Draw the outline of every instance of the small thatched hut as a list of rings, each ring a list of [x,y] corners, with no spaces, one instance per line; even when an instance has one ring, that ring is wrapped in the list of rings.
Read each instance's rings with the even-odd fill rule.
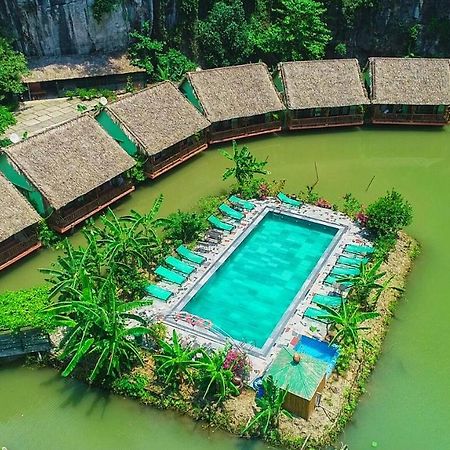
[[[147,176],[153,179],[202,151],[207,148],[207,129],[210,123],[183,95],[172,82],[167,81],[155,85],[135,94],[130,94],[111,104],[95,118],[102,126],[129,154],[134,155],[139,152],[147,158],[145,169]]]
[[[186,96],[208,119],[212,124],[210,128],[210,142],[212,143],[279,131],[282,125],[281,116],[284,107],[272,82],[271,77],[266,65],[261,63],[211,69],[187,73],[184,81],[180,84],[180,89]]]
[[[450,91],[450,65],[448,59],[415,58],[370,58],[366,72],[366,79],[372,104],[372,122],[378,124],[445,125],[449,119]]]
[[[0,173],[0,198],[2,202],[2,206],[0,209],[0,270],[4,269],[32,252],[38,249],[41,245],[38,240],[37,225],[41,218],[27,201],[15,187]]]
[[[279,64],[274,74],[274,84],[282,94],[288,110],[287,119],[287,127],[292,130],[301,129],[359,125],[363,124],[364,114],[363,105],[370,104],[362,81],[360,68],[357,59],[340,59],[334,60],[285,62]]]
[[[135,190],[126,177],[124,173],[134,166],[135,162],[100,126],[92,117],[86,115],[64,123],[7,148],[5,150],[12,167],[26,178],[41,195],[46,214],[50,215],[49,224],[59,232],[64,233],[102,209]]]
[[[325,386],[328,366],[325,362],[304,353],[300,353],[300,358],[299,362],[294,361],[292,352],[286,348],[283,348],[272,363],[265,375],[265,377],[271,376],[277,386],[287,391],[285,401],[283,406],[290,412],[307,420],[309,419],[320,399],[320,394]]]
[[[91,55],[73,55],[30,59],[28,62],[30,73],[23,77],[23,81],[27,88],[27,96],[29,100],[64,96],[65,91],[77,88],[106,88],[116,90],[124,90],[131,85],[135,88],[144,88],[146,81],[146,74],[144,69],[132,65],[125,54],[116,54],[110,55],[101,54]]]

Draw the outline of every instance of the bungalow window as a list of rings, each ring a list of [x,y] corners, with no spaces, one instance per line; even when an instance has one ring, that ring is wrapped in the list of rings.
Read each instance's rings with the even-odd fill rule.
[[[341,114],[341,108],[337,107],[334,107],[329,109],[329,116],[337,116]]]
[[[299,109],[301,110],[296,110],[294,113],[294,117],[300,119],[305,118],[309,118],[312,116],[313,110],[309,109]]]
[[[437,108],[437,114],[444,114],[446,111],[446,105],[438,105]]]
[[[320,117],[322,114],[322,108],[314,108],[314,117]]]
[[[435,106],[433,105],[418,105],[416,109],[416,113],[421,114],[434,114],[435,112]]]
[[[240,122],[238,118],[235,118],[231,120],[231,128],[234,129],[239,128],[240,123],[238,122]]]

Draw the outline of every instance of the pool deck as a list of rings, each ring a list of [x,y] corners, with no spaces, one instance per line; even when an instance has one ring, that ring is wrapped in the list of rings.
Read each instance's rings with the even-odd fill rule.
[[[299,208],[287,207],[274,199],[261,201],[252,201],[257,206],[249,212],[241,222],[233,222],[237,227],[230,233],[225,233],[221,243],[210,245],[206,250],[202,249],[201,253],[206,257],[206,261],[193,272],[182,286],[160,281],[159,285],[172,291],[174,295],[166,302],[155,300],[152,306],[139,309],[139,313],[153,320],[163,321],[170,329],[175,329],[183,338],[184,342],[220,349],[227,340],[249,354],[252,366],[250,381],[262,375],[278,353],[283,347],[295,345],[302,334],[322,340],[327,336],[327,327],[324,323],[303,317],[305,310],[312,305],[312,297],[316,294],[329,294],[333,292],[339,292],[338,287],[327,286],[323,282],[341,254],[346,244],[351,243],[365,245],[371,244],[364,237],[360,228],[345,215],[332,210],[310,205],[303,205]],[[273,211],[339,228],[338,232],[314,270],[299,292],[295,297],[262,349],[257,349],[251,345],[234,340],[215,328],[211,322],[181,310],[210,277],[262,219],[268,211]]]

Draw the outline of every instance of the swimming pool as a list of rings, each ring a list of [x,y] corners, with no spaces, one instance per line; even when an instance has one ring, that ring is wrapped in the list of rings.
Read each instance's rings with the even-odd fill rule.
[[[291,307],[295,307],[301,296],[305,294],[304,290],[311,282],[319,268],[334,245],[339,228],[316,221],[267,210],[264,215],[238,244],[183,307],[184,311],[211,321],[215,328],[221,331],[224,335],[251,345],[259,349],[270,344],[269,339],[277,327],[281,327],[288,318],[288,312]]]

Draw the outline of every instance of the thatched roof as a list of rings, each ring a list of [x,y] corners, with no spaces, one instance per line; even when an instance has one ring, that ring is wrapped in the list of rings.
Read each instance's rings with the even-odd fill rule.
[[[340,59],[336,60],[302,61],[280,63],[279,68],[285,89],[287,107],[291,110],[313,108],[349,106],[367,104],[369,103],[361,78],[360,68],[357,59]]]
[[[145,152],[149,155],[155,154],[183,140],[208,127],[210,123],[184,96],[171,82],[162,82],[137,93],[125,96],[107,107],[117,121],[121,123],[142,147]]]
[[[375,104],[433,105],[450,105],[450,67],[448,59],[415,58],[369,58],[372,81],[371,101]]]
[[[37,82],[82,78],[99,76],[134,73],[139,72],[145,72],[144,69],[131,65],[130,61],[125,54],[106,55],[102,54],[96,55],[77,55],[50,57],[45,57],[34,59],[29,59],[28,64],[31,72],[23,78],[24,83]]]
[[[186,75],[193,87],[195,92],[203,107],[207,118],[212,122],[216,122],[235,118],[248,117],[283,110],[284,107],[273,85],[269,71],[264,63],[251,64],[190,72]]]
[[[33,208],[15,187],[0,173],[0,197],[2,204],[0,210],[0,242],[4,241],[10,237],[30,226],[39,222],[41,218]]]
[[[100,126],[91,116],[84,115],[35,135],[17,144],[8,147],[4,150],[14,164],[44,196],[53,208],[58,209],[115,177],[134,166],[135,162]]]

